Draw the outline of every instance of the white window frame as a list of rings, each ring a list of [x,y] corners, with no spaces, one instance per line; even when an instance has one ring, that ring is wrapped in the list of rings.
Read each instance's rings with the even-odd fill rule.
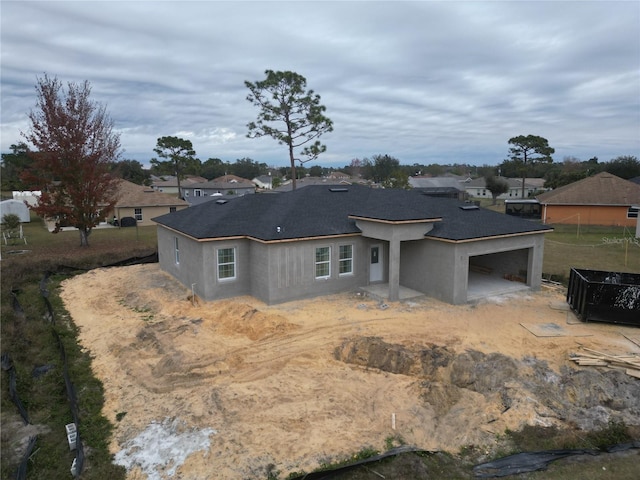
[[[627,215],[627,219],[637,219],[640,214],[640,207],[638,206],[631,206],[628,208]]]
[[[139,222],[143,221],[142,208],[140,207],[135,207],[134,210],[134,218],[135,218],[137,222]]]
[[[194,197],[199,197],[203,196],[202,194],[202,190],[200,189],[194,189]]]
[[[340,276],[353,275],[354,268],[354,251],[353,244],[345,244],[339,245],[339,249],[338,256],[339,256],[338,263],[338,271]],[[350,256],[342,258],[343,250],[344,247],[349,247],[350,251]],[[345,264],[349,264],[349,270],[343,272],[341,267]]]
[[[217,277],[219,281],[230,281],[235,280],[237,275],[236,254],[236,247],[226,247],[224,248],[220,248],[216,250],[216,267]],[[220,262],[220,252],[227,250],[232,251],[233,257],[232,261]],[[233,275],[221,277],[221,267],[226,267],[228,266],[231,265],[233,269]]]
[[[175,260],[175,264],[178,265],[180,264],[179,247],[179,241],[178,237],[174,237],[174,244]]]
[[[325,279],[330,278],[331,274],[331,246],[324,246],[322,247],[316,247],[315,249],[314,266],[315,264],[314,274],[316,279]],[[318,255],[320,250],[326,250],[328,254],[326,260],[318,260]],[[326,266],[327,273],[322,275],[318,275],[318,268],[321,266]]]

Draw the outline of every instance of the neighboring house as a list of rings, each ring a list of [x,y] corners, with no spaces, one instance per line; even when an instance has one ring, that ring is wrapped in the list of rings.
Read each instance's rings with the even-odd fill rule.
[[[135,218],[137,225],[143,226],[150,225],[154,225],[152,218],[157,216],[187,208],[188,206],[187,202],[179,199],[173,195],[162,193],[150,187],[137,185],[126,180],[120,180],[117,195],[118,199],[112,212],[107,219],[110,220],[114,217],[120,222],[122,218],[129,217]]]
[[[296,187],[297,189],[309,186],[317,185],[332,186],[344,186],[351,185],[351,181],[336,179],[331,179],[327,177],[316,177],[308,176],[296,180]],[[290,179],[275,189],[273,191],[280,192],[287,192],[292,191],[293,187],[292,181]]]
[[[30,215],[29,208],[25,202],[19,200],[13,199],[9,199],[0,202],[0,220],[1,222],[4,216],[10,214],[14,214],[18,216],[21,223],[25,223],[30,222]]]
[[[151,186],[160,192],[172,195],[178,196],[178,184],[177,177],[173,176],[160,176],[162,177],[152,176],[151,179]],[[180,186],[183,191],[192,183],[196,183],[207,182],[206,178],[198,176],[187,176],[180,181]]]
[[[273,177],[270,175],[262,175],[252,179],[252,181],[257,188],[265,190],[271,190],[273,187]]]
[[[344,172],[340,171],[331,171],[327,176],[328,179],[333,180],[348,181],[351,179],[350,175]]]
[[[467,201],[468,195],[464,186],[464,182],[452,177],[437,177],[411,176],[408,180],[409,184],[412,188],[430,196],[438,197],[453,198],[462,201]]]
[[[638,205],[640,205],[640,185],[616,176],[607,172],[603,172],[595,175],[536,196],[542,207],[542,223],[620,226],[636,227],[638,215]]]
[[[470,197],[479,198],[492,198],[492,194],[486,187],[486,181],[484,177],[480,177],[465,183],[465,188]],[[497,197],[499,199],[522,198],[522,179],[503,177],[495,177],[505,182],[506,182],[509,188],[508,192]],[[528,198],[540,190],[539,184],[541,179],[529,179],[525,178],[525,185],[524,198]]]
[[[41,195],[41,191],[12,191],[12,199],[20,201],[24,203],[25,202],[31,207],[36,206]]]
[[[414,191],[397,189],[376,189],[358,185],[334,187],[315,185],[276,195],[259,194],[209,202],[154,219],[158,225],[158,249],[160,266],[203,299],[214,300],[244,295],[251,295],[269,304],[349,291],[358,291],[372,285],[382,287],[391,301],[399,300],[402,287],[454,304],[463,304],[471,299],[470,290],[487,285],[488,278],[520,288],[538,288],[541,283],[544,235],[551,228],[450,199],[429,197]],[[505,281],[506,277],[519,278],[526,284]]]
[[[191,204],[199,203],[203,200],[192,200],[193,198],[202,197],[216,197],[222,195],[236,195],[241,196],[247,194],[254,194],[256,188],[252,181],[233,175],[225,175],[209,181],[193,183],[183,188],[184,198]]]

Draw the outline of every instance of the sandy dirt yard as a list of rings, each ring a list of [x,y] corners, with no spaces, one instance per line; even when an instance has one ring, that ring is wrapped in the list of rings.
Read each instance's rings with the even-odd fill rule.
[[[507,428],[518,429],[525,424],[551,425],[558,421],[546,408],[503,380],[501,387],[513,391],[507,410],[474,390],[453,393],[438,381],[438,369],[446,369],[446,362],[422,369],[406,364],[399,373],[369,366],[376,346],[391,344],[404,353],[404,362],[423,351],[460,355],[470,350],[488,354],[499,353],[520,361],[528,359],[544,363],[552,373],[574,365],[567,356],[582,345],[601,352],[638,353],[640,348],[627,337],[638,337],[638,328],[578,322],[565,304],[564,289],[544,288],[539,292],[488,298],[475,305],[453,306],[423,297],[411,301],[386,303],[354,292],[268,307],[250,296],[209,303],[189,298],[189,291],[153,264],[95,270],[63,282],[62,300],[80,331],[80,344],[92,354],[95,375],[103,381],[106,397],[104,415],[116,426],[111,445],[117,463],[127,466],[129,479],[265,478],[270,464],[285,477],[289,472],[316,469],[321,463],[343,459],[367,446],[383,451],[392,439],[429,450],[458,451],[463,445],[488,445]],[[386,359],[399,368],[400,361]]]

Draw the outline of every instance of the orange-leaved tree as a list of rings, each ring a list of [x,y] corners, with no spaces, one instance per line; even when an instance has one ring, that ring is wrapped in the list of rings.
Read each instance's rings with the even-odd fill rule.
[[[30,129],[22,136],[35,147],[30,153],[33,161],[29,168],[21,175],[23,182],[33,190],[42,191],[37,203],[33,209],[38,215],[55,221],[55,233],[64,225],[75,227],[80,231],[80,245],[86,247],[92,230],[115,206],[118,180],[109,174],[111,164],[120,157],[120,136],[113,131],[113,122],[102,105],[90,100],[91,87],[88,81],[78,84],[69,82],[65,92],[60,81],[46,75],[37,79],[36,90],[37,96],[36,107],[29,113]]]

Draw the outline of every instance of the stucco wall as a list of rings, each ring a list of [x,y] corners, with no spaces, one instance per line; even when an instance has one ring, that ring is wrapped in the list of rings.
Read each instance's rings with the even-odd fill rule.
[[[452,244],[434,241],[429,239],[402,242],[400,253],[400,281],[401,285],[426,294],[432,297],[449,303],[453,297],[452,285],[454,281],[455,270],[453,266],[455,262],[455,251]]]
[[[205,284],[204,279],[204,275],[202,251],[201,245],[196,241],[167,229],[163,227],[157,228],[159,265],[162,269],[173,276],[183,284],[185,285],[185,291],[190,291],[192,283],[194,285],[194,290],[199,297],[206,299],[205,293],[202,289]],[[179,259],[179,263],[176,263],[175,256],[175,238],[178,237]]]
[[[369,249],[372,244],[382,244],[386,279],[389,250],[388,242],[356,236],[268,244],[246,239],[238,239],[198,242],[159,226],[158,231],[159,258],[161,267],[185,285],[187,292],[193,283],[196,294],[207,301],[245,295],[251,295],[269,304],[356,290],[360,287],[369,284]],[[457,243],[427,239],[400,242],[400,284],[446,302],[456,304],[466,303],[470,256],[473,262],[485,264],[503,273],[520,274],[521,270],[527,271],[527,285],[535,289],[541,284],[544,233]],[[236,278],[219,280],[217,276],[217,252],[219,248],[236,248]],[[315,249],[324,246],[331,247],[331,271],[329,278],[315,279]],[[353,274],[339,275],[339,245],[353,244]],[[179,235],[180,262],[176,265],[174,240]]]
[[[627,218],[628,206],[567,206],[543,205],[542,210],[542,216],[543,223],[550,224],[570,224],[636,227],[636,218]]]
[[[190,290],[193,283],[196,294],[205,300],[215,300],[244,295],[251,295],[269,304],[301,299],[353,290],[368,283],[369,241],[357,235],[330,239],[267,244],[247,239],[239,239],[199,242],[159,226],[158,231],[158,246],[160,267],[185,285],[186,290]],[[217,251],[221,248],[236,248],[236,277],[232,279],[217,279]],[[331,265],[329,278],[315,279],[315,248],[324,246],[331,246]],[[339,245],[353,244],[353,273],[339,275]],[[179,239],[180,263],[176,265],[174,239],[177,235]]]
[[[286,242],[269,245],[268,250],[269,267],[268,277],[264,277],[265,272],[260,272],[260,276],[263,280],[267,278],[268,291],[263,300],[269,304],[279,303],[296,299],[301,299],[353,290],[367,283],[368,273],[368,241],[358,236],[347,236],[337,238],[310,240],[295,242]],[[331,259],[330,276],[327,278],[315,279],[315,253],[316,247],[331,247]],[[353,244],[353,273],[339,275],[339,245]]]

